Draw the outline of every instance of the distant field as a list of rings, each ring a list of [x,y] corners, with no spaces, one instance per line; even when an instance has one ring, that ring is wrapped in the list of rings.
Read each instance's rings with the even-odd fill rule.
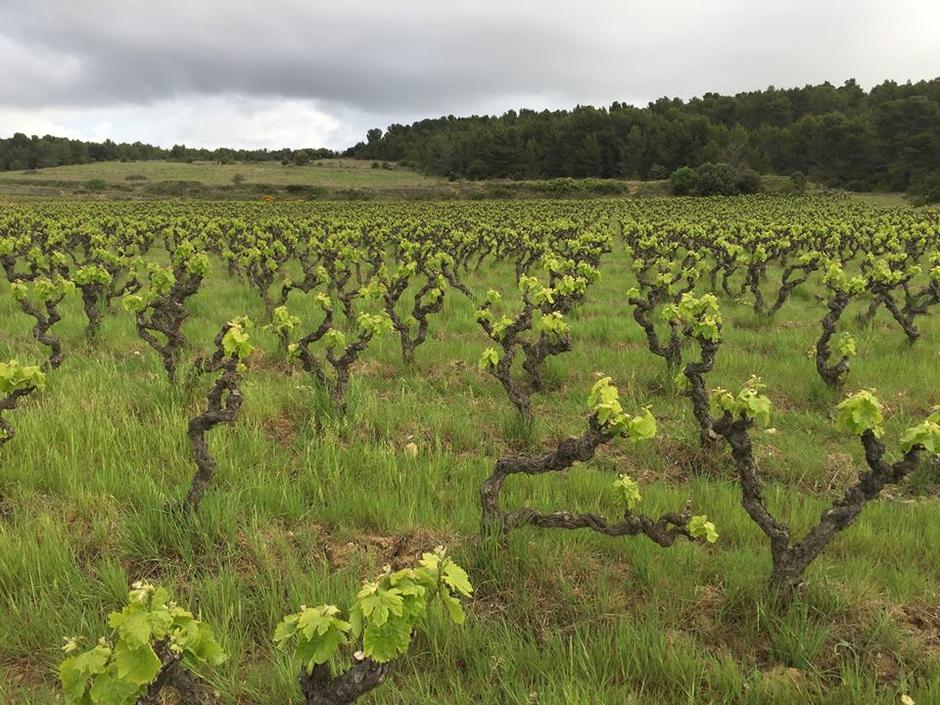
[[[49,168],[28,172],[20,171],[0,172],[0,182],[28,185],[60,181],[87,182],[98,178],[110,185],[137,185],[152,182],[179,181],[200,182],[208,186],[233,185],[235,175],[242,175],[245,184],[300,185],[334,188],[404,188],[433,186],[442,183],[441,179],[423,176],[414,171],[397,166],[390,168],[373,168],[370,161],[345,159],[319,161],[307,166],[283,165],[278,162],[221,164],[211,162],[196,162],[192,163],[157,161],[131,162],[105,162]],[[128,177],[145,177],[142,180]]]
[[[645,182],[610,179],[557,179],[526,181],[491,180],[451,182],[443,178],[427,176],[393,163],[375,168],[370,160],[336,159],[318,161],[306,166],[284,165],[279,162],[239,163],[147,161],[129,162],[99,162],[42,169],[0,172],[0,196],[83,197],[90,195],[118,198],[192,198],[204,200],[255,200],[267,194],[276,198],[443,198],[459,197],[474,198],[543,197],[560,198],[606,197],[620,195],[666,195],[667,182]]]
[[[533,198],[659,197],[669,195],[668,180],[646,181],[618,179],[569,178],[517,181],[501,179],[451,182],[439,177],[427,176],[393,163],[386,168],[374,167],[370,160],[336,159],[316,161],[306,166],[284,165],[279,162],[238,163],[149,161],[127,162],[100,162],[32,170],[0,171],[0,197],[34,196],[48,198],[97,196],[107,198],[189,198],[199,200],[255,200],[266,195],[281,199],[345,199],[376,198],[388,200],[458,198],[480,199]],[[906,205],[907,201],[902,193],[846,193],[850,196],[869,204],[893,207]],[[790,178],[776,175],[764,175],[763,190],[770,194],[788,193]],[[811,185],[810,191],[822,189],[817,185]]]

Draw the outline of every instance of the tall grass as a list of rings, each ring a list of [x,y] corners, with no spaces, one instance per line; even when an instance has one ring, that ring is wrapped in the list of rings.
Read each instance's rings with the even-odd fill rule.
[[[929,474],[914,486],[924,497],[901,488],[871,505],[810,570],[806,597],[783,614],[767,603],[768,546],[741,509],[729,460],[711,458],[707,472],[687,460],[696,453],[697,433],[687,400],[674,395],[630,316],[623,294],[631,284],[627,260],[618,250],[604,261],[602,276],[572,319],[573,351],[551,362],[548,393],[534,396],[535,426],[521,426],[499,386],[474,366],[486,339],[473,322],[473,305],[452,291],[413,367],[404,366],[393,337],[373,343],[356,372],[347,415],[337,415],[302,373],[285,374],[272,336],[260,327],[255,334],[261,351],[246,376],[242,416],[209,438],[220,468],[197,515],[187,520],[165,509],[181,497],[194,470],[185,438],[186,421],[203,402],[204,381],[182,391],[170,390],[156,358],[135,336],[129,315],[111,311],[93,345],[83,342],[79,301],[69,300],[61,331],[68,356],[61,369],[49,375],[48,388],[10,415],[19,435],[0,454],[0,702],[57,703],[55,672],[62,636],[104,634],[106,613],[120,605],[129,582],[146,577],[164,584],[216,628],[231,659],[208,677],[221,702],[280,705],[296,695],[293,667],[271,644],[274,624],[300,604],[339,599],[381,568],[446,542],[470,570],[478,591],[466,627],[456,631],[434,620],[371,703],[634,704],[895,703],[903,691],[920,703],[940,703],[938,506]],[[763,377],[775,406],[771,433],[756,432],[755,444],[772,509],[800,530],[812,524],[828,501],[863,464],[860,445],[835,431],[828,416],[835,399],[818,382],[806,351],[814,341],[822,309],[808,289],[792,299],[772,325],[760,328],[744,305],[723,301],[725,341],[712,382],[733,389],[754,373]],[[593,462],[562,475],[511,479],[504,500],[512,505],[615,511],[609,485],[617,471],[640,477],[649,511],[680,506],[688,496],[717,523],[722,538],[713,548],[680,544],[666,552],[643,538],[616,540],[585,534],[519,530],[501,547],[478,541],[477,489],[499,455],[518,448],[536,449],[583,428],[584,400],[597,372],[614,377],[628,406],[652,405],[662,436],[643,448],[615,442]],[[940,323],[924,320],[924,339],[911,349],[882,312],[871,331],[858,331],[860,353],[849,376],[848,388],[875,386],[889,405],[887,437],[940,400]],[[261,303],[246,287],[224,277],[219,264],[196,298],[185,330],[194,349],[206,350],[221,322],[241,313],[261,318]],[[0,291],[0,356],[36,362],[42,353],[29,337],[28,324]],[[496,267],[470,282],[479,290],[512,282],[510,269]]]

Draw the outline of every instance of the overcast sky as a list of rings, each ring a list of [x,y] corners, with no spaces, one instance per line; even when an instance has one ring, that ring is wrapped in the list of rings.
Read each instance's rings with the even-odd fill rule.
[[[446,114],[499,113],[512,108],[570,107],[579,104],[607,105],[616,100],[642,105],[662,95],[690,97],[709,91],[728,92],[856,78],[866,88],[887,78],[902,81],[940,76],[940,0],[590,0],[558,2],[553,0],[265,0],[0,0],[0,136],[21,133],[215,147],[348,146],[362,139],[367,128]]]

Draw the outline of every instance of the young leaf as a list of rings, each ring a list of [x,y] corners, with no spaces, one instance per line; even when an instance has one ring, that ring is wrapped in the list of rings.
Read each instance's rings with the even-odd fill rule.
[[[639,485],[633,478],[625,474],[621,474],[617,480],[612,484],[628,510],[632,511],[642,500]]]
[[[134,646],[119,644],[114,651],[114,659],[118,675],[123,679],[138,685],[146,685],[155,679],[161,668],[161,662],[149,644]]]
[[[914,447],[922,447],[929,454],[940,454],[940,412],[934,412],[928,419],[907,429],[902,435],[900,442],[902,451],[906,453]]]
[[[875,436],[881,437],[883,430],[883,406],[870,390],[862,390],[844,400],[836,408],[836,423],[839,428],[855,435],[861,435],[867,431],[873,432]]]
[[[687,525],[690,535],[694,538],[703,538],[709,543],[715,543],[719,537],[714,523],[708,520],[706,515],[698,515],[692,517]]]

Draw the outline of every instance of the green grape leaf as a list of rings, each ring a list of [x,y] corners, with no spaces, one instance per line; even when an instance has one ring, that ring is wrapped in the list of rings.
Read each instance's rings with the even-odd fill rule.
[[[744,389],[739,396],[742,413],[749,418],[753,419],[758,425],[768,425],[770,418],[771,403],[768,397],[758,394],[756,390]]]
[[[465,623],[466,616],[463,608],[459,600],[446,593],[442,593],[441,596],[443,603],[452,621],[456,624],[461,625]]]
[[[713,522],[709,521],[706,515],[698,515],[692,517],[687,525],[690,535],[694,538],[701,538],[710,543],[714,543],[718,540],[719,535]]]
[[[8,362],[0,362],[0,394],[6,396],[16,391],[34,387],[41,390],[45,388],[45,375],[37,366],[21,366],[15,359]]]
[[[352,626],[338,618],[339,610],[333,605],[322,605],[315,608],[303,608],[296,617],[294,634],[298,635],[297,655],[305,664],[308,671],[312,671],[315,665],[328,662],[347,640],[346,635]],[[287,628],[275,633],[275,639],[283,641],[291,628]]]
[[[855,338],[849,332],[843,332],[836,341],[836,347],[840,355],[847,358],[854,358],[857,354],[857,350]]]
[[[227,657],[215,636],[211,627],[203,622],[194,622],[197,633],[196,638],[186,644],[186,652],[191,655],[197,660],[212,666],[218,666],[225,662]]]
[[[155,679],[161,668],[161,663],[153,649],[148,643],[140,646],[120,646],[114,650],[114,660],[117,668],[117,672],[120,677],[132,683],[139,685],[146,685]]]
[[[451,560],[445,560],[443,564],[442,579],[444,583],[454,591],[465,596],[469,596],[474,592],[468,575],[465,570]]]
[[[648,440],[654,438],[657,432],[657,423],[649,408],[644,408],[641,414],[631,417],[626,427],[626,434],[631,440],[636,441]]]
[[[331,327],[326,333],[323,338],[327,347],[335,349],[344,349],[347,345],[347,341],[345,335],[339,330]]]
[[[66,699],[71,702],[79,702],[85,694],[88,681],[91,677],[104,672],[110,659],[112,651],[108,646],[100,644],[89,650],[64,660],[59,667],[60,679]]]
[[[596,417],[598,422],[601,426],[615,428],[623,424],[625,415],[619,400],[619,390],[613,385],[611,377],[603,377],[593,385],[588,398],[588,405]]]
[[[870,431],[880,438],[883,432],[883,405],[870,390],[862,390],[844,400],[836,408],[836,425],[843,430],[856,435],[862,435],[865,431]]]
[[[400,591],[396,589],[386,589],[374,584],[369,584],[360,592],[357,601],[362,614],[375,626],[381,626],[386,623],[391,615],[401,616],[403,611],[403,602]]]
[[[483,352],[478,363],[478,368],[484,371],[497,366],[502,358],[502,354],[496,348],[486,348]]]
[[[153,631],[150,612],[143,610],[132,605],[119,612],[111,613],[108,622],[110,626],[118,631],[122,639],[132,646],[142,645],[149,642]]]
[[[363,634],[363,651],[366,656],[380,663],[389,661],[405,653],[410,642],[412,625],[405,619],[391,619],[379,625],[370,622],[366,627]]]
[[[902,451],[906,453],[916,446],[923,447],[930,455],[940,454],[940,418],[940,414],[935,412],[931,417],[921,423],[906,429],[900,440]]]
[[[224,354],[228,357],[234,357],[240,360],[244,360],[248,358],[253,351],[249,336],[243,324],[232,321],[228,330],[224,335],[221,342]]]
[[[628,510],[631,511],[642,501],[639,485],[633,478],[625,474],[621,474],[613,484],[613,486],[621,500]]]
[[[119,676],[113,667],[96,678],[89,692],[92,702],[96,705],[133,705],[136,701],[142,687]]]
[[[285,616],[282,620],[276,627],[273,639],[277,644],[281,646],[297,633],[298,623],[300,613]]]

